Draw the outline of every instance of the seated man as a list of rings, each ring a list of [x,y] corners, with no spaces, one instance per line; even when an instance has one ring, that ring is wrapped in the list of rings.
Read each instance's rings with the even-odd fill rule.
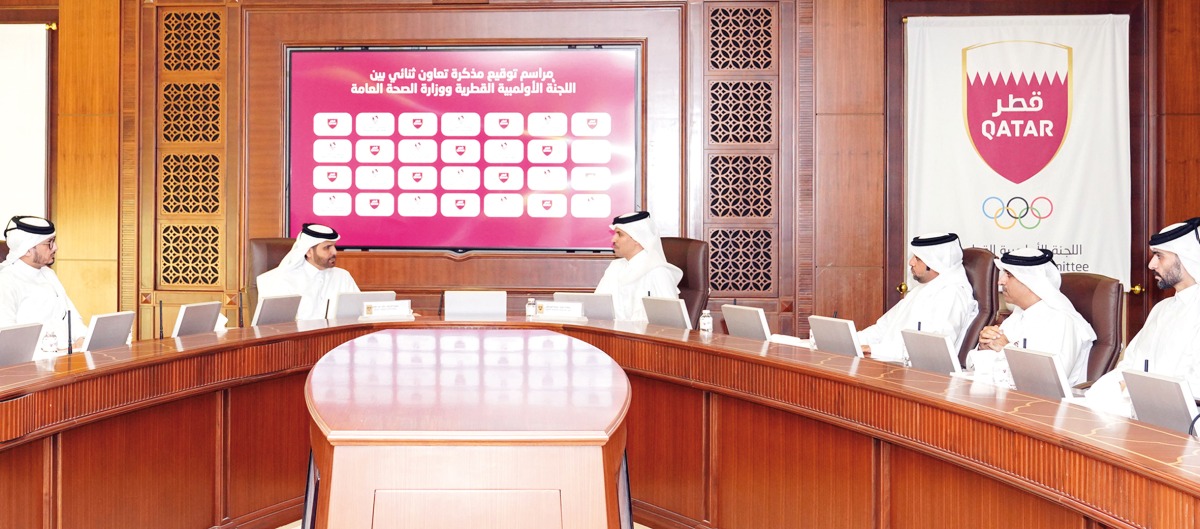
[[[66,293],[62,284],[53,270],[48,266],[54,264],[57,248],[55,227],[48,219],[30,216],[15,216],[10,221],[4,232],[9,251],[0,272],[0,327],[22,324],[43,323],[43,336],[53,333],[59,349],[66,348],[68,343],[83,336],[87,330],[82,318]],[[68,313],[70,324],[68,333]]]
[[[861,331],[859,337],[864,351],[869,353],[873,359],[898,360],[904,358],[904,347],[900,330],[910,329],[947,334],[954,340],[956,351],[964,339],[963,332],[978,314],[978,306],[962,263],[962,250],[957,234],[950,233],[919,236],[911,240],[910,271],[917,284],[908,294],[873,325]]]
[[[1174,289],[1174,295],[1157,303],[1150,312],[1141,330],[1128,345],[1121,361],[1114,370],[1101,377],[1086,394],[1087,406],[1125,416],[1131,416],[1131,406],[1121,373],[1125,370],[1143,370],[1186,379],[1195,397],[1200,390],[1200,291],[1196,279],[1200,273],[1200,216],[1184,222],[1171,225],[1150,238],[1150,248],[1153,255],[1147,267],[1154,273],[1159,289]]]
[[[1015,307],[1001,325],[985,327],[980,333],[978,349],[968,354],[968,368],[979,366],[984,370],[989,369],[1004,347],[1010,345],[1053,354],[1071,386],[1086,381],[1089,352],[1096,335],[1089,323],[1077,312],[1071,302],[1060,292],[1061,276],[1053,260],[1053,253],[1047,250],[1025,248],[1004,254],[996,263],[1001,272],[998,282],[1006,302]]]
[[[647,318],[641,299],[645,297],[677,297],[679,293],[678,285],[683,276],[682,270],[666,261],[658,232],[648,212],[643,211],[615,217],[610,228],[614,231],[612,246],[617,258],[607,268],[594,293],[613,295],[614,316],[617,320],[638,321],[646,322]]]
[[[325,319],[328,302],[342,292],[359,292],[359,287],[347,271],[335,267],[337,252],[335,243],[340,237],[332,228],[317,224],[305,223],[292,248],[276,268],[258,275],[257,282],[260,297],[290,295],[302,295],[296,320]]]

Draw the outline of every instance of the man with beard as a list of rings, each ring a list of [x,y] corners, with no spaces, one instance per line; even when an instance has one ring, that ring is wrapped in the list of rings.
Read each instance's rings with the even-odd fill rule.
[[[296,320],[325,319],[328,301],[341,293],[360,291],[356,283],[347,271],[335,267],[337,252],[335,243],[340,237],[334,229],[320,224],[305,223],[292,248],[277,267],[258,276],[257,283],[260,296],[302,295]]]
[[[642,297],[677,297],[679,292],[678,285],[683,276],[682,270],[666,261],[658,231],[648,212],[644,211],[615,217],[610,227],[613,231],[612,246],[617,258],[608,266],[594,293],[613,295],[614,317],[617,320],[646,322],[647,318],[642,301]]]
[[[1086,394],[1087,404],[1091,407],[1126,416],[1131,416],[1130,402],[1121,373],[1124,370],[1142,370],[1186,379],[1195,396],[1200,387],[1200,290],[1195,279],[1200,272],[1200,216],[1181,223],[1172,224],[1150,238],[1150,247],[1153,255],[1148,265],[1161,289],[1174,289],[1174,296],[1163,300],[1154,306],[1141,330],[1128,345],[1121,361],[1114,370],[1101,377]]]
[[[16,216],[11,218],[3,233],[10,250],[0,268],[0,327],[22,324],[43,323],[43,334],[54,333],[58,348],[63,349],[75,338],[82,337],[86,330],[82,318],[66,293],[62,284],[50,266],[54,263],[57,250],[56,231],[53,223],[46,219],[33,216]],[[35,358],[41,358],[45,351],[40,351]]]
[[[998,326],[987,326],[980,332],[978,349],[969,354],[967,360],[968,368],[975,368],[978,374],[985,373],[1003,353],[1005,347],[1011,345],[1052,354],[1071,385],[1086,381],[1088,357],[1096,335],[1090,324],[1082,317],[1061,291],[1061,275],[1053,260],[1053,253],[1044,249],[1022,248],[1005,254],[994,262],[1001,271],[998,283],[1002,290],[1005,301],[1014,307],[1011,314]]]
[[[962,263],[963,253],[958,236],[952,232],[917,236],[910,243],[912,255],[909,262],[911,274],[918,284],[908,294],[873,325],[861,331],[859,336],[863,349],[873,358],[883,360],[899,360],[905,358],[901,330],[909,329],[940,333],[950,336],[957,350],[964,338],[963,331],[978,314],[978,307]]]

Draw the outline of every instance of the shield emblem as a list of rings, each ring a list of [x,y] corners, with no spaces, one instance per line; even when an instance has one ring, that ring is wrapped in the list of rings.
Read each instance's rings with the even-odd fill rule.
[[[975,45],[963,49],[963,83],[965,123],[972,143],[981,159],[1000,176],[1018,185],[1038,174],[1051,162],[1062,146],[1069,129],[1072,100],[1072,48],[1060,44],[1020,41],[1003,41]]]
[[[372,155],[378,155],[380,151],[380,146],[376,145],[369,146],[369,150]]]
[[[547,156],[551,154],[553,151],[553,146],[547,145],[546,145],[542,147],[542,153]]]
[[[338,175],[337,172],[331,171],[327,173],[327,177],[330,182],[332,182],[336,180]]]
[[[457,208],[461,210],[465,207],[465,200],[463,199],[456,199],[454,204]]]
[[[586,124],[589,128],[593,129],[597,126],[598,122],[599,121],[595,118],[589,118],[586,120]]]
[[[463,145],[459,145],[454,148],[456,149],[455,150],[456,154],[460,156],[464,154],[467,148]]]
[[[415,128],[419,128],[422,126],[423,122],[423,118],[413,118],[412,121],[412,126]]]
[[[498,174],[498,178],[502,183],[506,183],[509,179],[509,173],[505,172],[502,172]]]
[[[327,121],[327,126],[331,129],[335,129],[338,124],[338,119],[336,118],[328,118]]]
[[[542,201],[542,207],[546,210],[550,210],[553,205],[553,201],[548,199],[546,199]]]
[[[373,209],[377,208],[379,206],[380,200],[376,198],[373,198],[369,200],[369,206]]]
[[[412,174],[412,178],[414,182],[420,182],[423,178],[423,173],[421,172],[413,172]]]
[[[499,126],[503,128],[507,128],[509,126],[510,120],[507,118],[500,118],[498,121]]]

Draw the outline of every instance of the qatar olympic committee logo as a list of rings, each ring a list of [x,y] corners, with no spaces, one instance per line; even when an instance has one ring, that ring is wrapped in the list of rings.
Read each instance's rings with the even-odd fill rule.
[[[1023,228],[1031,230],[1039,227],[1043,220],[1051,216],[1054,210],[1054,203],[1047,196],[1039,196],[1031,200],[1020,196],[1015,196],[1006,200],[997,196],[989,196],[983,200],[981,208],[984,216],[992,220],[1000,229],[1009,230],[1019,225]]]
[[[964,119],[971,143],[982,160],[999,175],[1016,184],[1024,182],[1042,171],[1059,152],[1069,128],[1072,104],[1072,48],[1064,45],[1030,41],[1000,41],[969,46],[962,49]]]

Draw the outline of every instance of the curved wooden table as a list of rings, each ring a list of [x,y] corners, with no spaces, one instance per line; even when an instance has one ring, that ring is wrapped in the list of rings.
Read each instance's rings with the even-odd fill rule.
[[[298,518],[309,446],[303,386],[306,373],[324,353],[353,338],[383,328],[543,328],[570,335],[602,349],[627,372],[634,397],[626,420],[631,481],[637,520],[655,527],[1043,527],[1200,528],[1200,444],[1189,437],[1078,407],[882,363],[718,335],[708,340],[673,329],[601,322],[588,326],[517,322],[470,324],[420,320],[407,324],[316,323],[306,327],[290,324],[175,340],[150,341],[92,354],[92,367],[79,354],[42,367],[29,363],[0,370],[0,528],[128,526],[164,528],[273,527]]]
[[[360,336],[333,349],[314,365],[304,391],[312,420],[311,437],[319,479],[315,527],[370,529],[374,527],[440,529],[486,527],[564,529],[619,529],[617,484],[626,441],[623,423],[630,401],[629,383],[621,368],[599,349],[563,334],[541,329],[387,329]]]

